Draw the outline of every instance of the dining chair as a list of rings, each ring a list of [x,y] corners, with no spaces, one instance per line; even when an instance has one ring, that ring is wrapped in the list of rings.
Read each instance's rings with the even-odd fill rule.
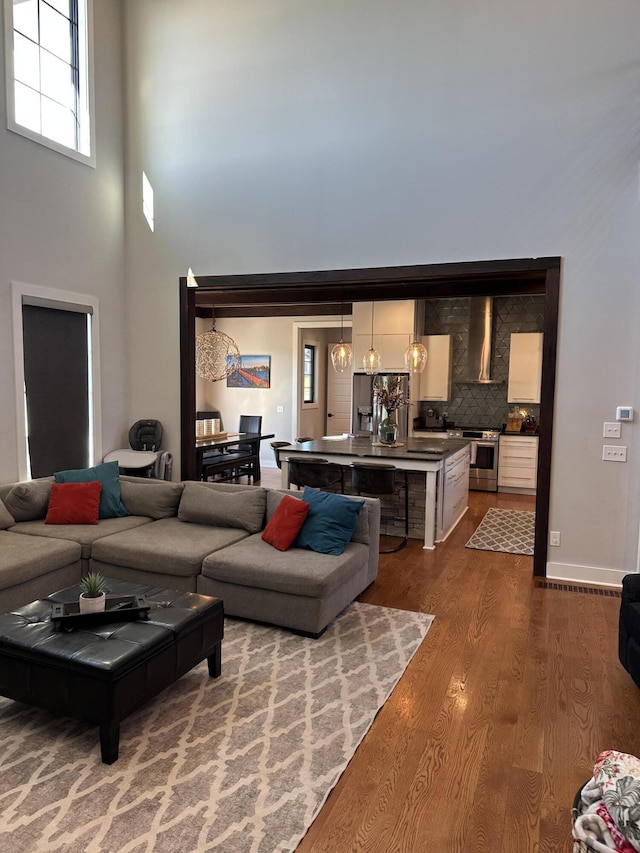
[[[233,469],[232,479],[236,480],[245,475],[251,480],[255,481],[256,477],[257,461],[252,444],[240,443],[235,451],[231,451],[235,457],[242,463]],[[262,427],[262,415],[241,415],[239,422],[239,433],[261,433]]]

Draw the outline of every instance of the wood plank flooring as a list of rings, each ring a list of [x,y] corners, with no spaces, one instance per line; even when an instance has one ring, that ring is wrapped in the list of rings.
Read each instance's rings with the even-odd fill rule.
[[[433,626],[389,700],[383,708],[298,849],[298,853],[418,853],[558,853],[571,850],[571,805],[577,788],[591,776],[593,763],[600,750],[612,748],[640,755],[640,693],[617,660],[618,597],[537,587],[532,576],[532,558],[463,548],[490,506],[533,510],[532,497],[471,492],[470,509],[448,541],[427,553],[416,540],[399,553],[381,556],[379,578],[359,599],[364,602],[435,614]],[[262,484],[279,485],[278,473],[266,469]]]

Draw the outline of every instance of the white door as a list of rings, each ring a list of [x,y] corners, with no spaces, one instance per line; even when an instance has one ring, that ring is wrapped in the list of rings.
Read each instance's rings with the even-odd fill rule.
[[[351,370],[340,373],[334,371],[331,360],[331,350],[333,345],[329,345],[327,355],[327,412],[326,435],[338,435],[350,432],[352,382],[352,374]]]

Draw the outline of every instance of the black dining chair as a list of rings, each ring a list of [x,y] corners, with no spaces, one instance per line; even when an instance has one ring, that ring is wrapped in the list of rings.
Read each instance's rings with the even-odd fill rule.
[[[289,486],[294,485],[299,489],[305,486],[332,491],[338,488],[340,493],[344,493],[344,479],[342,466],[322,458],[314,457],[285,457],[288,464],[288,480]]]
[[[236,480],[245,475],[251,480],[255,481],[258,468],[257,463],[257,456],[254,452],[255,445],[248,443],[240,443],[236,449],[229,452],[235,459],[241,463],[233,469],[232,479]],[[239,422],[239,433],[261,433],[262,427],[262,415],[241,415]]]
[[[402,549],[408,543],[409,523],[409,513],[407,472],[390,464],[386,464],[362,462],[354,462],[350,465],[352,477],[352,488],[359,495],[371,496],[380,498],[385,496],[394,497],[404,490],[404,518],[395,516],[381,517],[381,527],[386,523],[404,520],[405,536],[397,546],[387,549],[380,549],[379,553],[393,553]],[[400,485],[396,485],[396,472],[403,476],[403,480]]]

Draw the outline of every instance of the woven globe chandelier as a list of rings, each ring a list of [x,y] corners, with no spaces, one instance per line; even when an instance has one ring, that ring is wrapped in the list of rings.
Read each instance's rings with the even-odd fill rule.
[[[197,376],[212,382],[221,380],[233,373],[240,367],[241,360],[239,350],[234,340],[224,333],[216,330],[215,325],[215,319],[212,308],[212,322],[211,329],[196,336],[195,349],[195,361]]]

